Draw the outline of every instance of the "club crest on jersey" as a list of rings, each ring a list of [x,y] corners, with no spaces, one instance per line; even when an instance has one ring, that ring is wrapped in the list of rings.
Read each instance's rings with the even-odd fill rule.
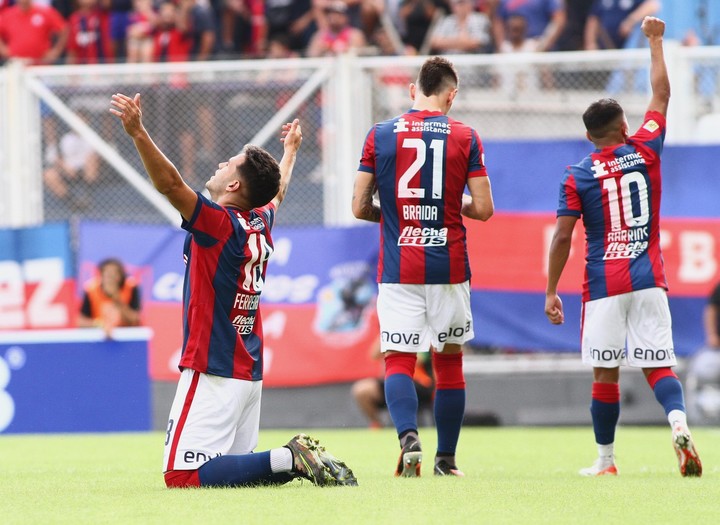
[[[406,132],[409,130],[408,125],[404,118],[399,118],[395,123],[393,132],[396,133]]]

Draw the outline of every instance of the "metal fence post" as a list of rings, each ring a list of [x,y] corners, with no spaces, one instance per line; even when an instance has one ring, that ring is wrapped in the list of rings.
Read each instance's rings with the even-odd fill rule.
[[[42,178],[42,156],[40,136],[41,122],[37,100],[25,85],[25,68],[21,61],[9,61],[4,68],[4,79],[0,101],[3,117],[0,147],[2,154],[0,181],[0,211],[1,221],[5,226],[18,227],[43,223]]]

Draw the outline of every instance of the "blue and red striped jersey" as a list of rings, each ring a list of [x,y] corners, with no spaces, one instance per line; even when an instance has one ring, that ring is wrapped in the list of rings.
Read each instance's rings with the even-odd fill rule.
[[[381,206],[381,244],[378,267],[378,282],[412,284],[459,284],[471,278],[466,242],[466,235],[461,216],[462,196],[469,177],[487,176],[481,140],[474,129],[439,112],[411,110],[402,115],[375,125],[367,135],[358,170],[374,174]]]
[[[263,334],[259,303],[268,260],[273,250],[271,231],[275,215],[275,206],[271,203],[263,207],[247,211],[220,206],[198,193],[198,202],[191,219],[182,223],[182,228],[188,231],[184,248],[186,264],[183,304],[183,325],[184,333],[182,354],[179,367],[219,376],[256,381],[262,379],[263,365]]]
[[[579,163],[566,169],[561,185],[557,215],[582,217],[586,232],[586,265],[583,289],[583,302],[652,287],[667,288],[659,236],[660,207],[662,186],[660,160],[666,128],[665,118],[660,112],[648,111],[638,131],[623,144],[607,147],[592,153]]]

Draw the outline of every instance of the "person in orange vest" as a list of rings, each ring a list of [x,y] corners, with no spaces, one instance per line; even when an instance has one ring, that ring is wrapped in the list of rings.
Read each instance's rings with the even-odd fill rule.
[[[85,286],[85,291],[78,321],[79,327],[99,327],[104,329],[109,336],[112,330],[117,327],[139,326],[140,322],[140,292],[138,284],[132,277],[128,276],[121,261],[113,257],[100,262],[98,266],[98,276],[90,280]]]

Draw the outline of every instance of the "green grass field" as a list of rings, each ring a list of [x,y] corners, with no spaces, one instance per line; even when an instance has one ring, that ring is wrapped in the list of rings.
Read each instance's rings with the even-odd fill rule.
[[[361,486],[320,488],[299,480],[281,487],[265,488],[167,490],[160,474],[164,434],[52,435],[0,436],[0,522],[5,524],[76,523],[153,523],[344,524],[363,523],[384,524],[543,523],[714,524],[720,522],[720,429],[696,429],[693,434],[704,465],[704,475],[700,480],[680,477],[667,428],[622,428],[618,430],[616,449],[620,476],[616,478],[582,478],[575,472],[594,461],[595,449],[590,428],[464,428],[457,458],[466,478],[434,478],[429,467],[436,441],[433,429],[421,429],[427,462],[424,478],[402,480],[391,476],[398,453],[394,432],[361,430],[315,430],[308,432],[353,468]],[[262,431],[259,451],[285,443],[294,431]]]

